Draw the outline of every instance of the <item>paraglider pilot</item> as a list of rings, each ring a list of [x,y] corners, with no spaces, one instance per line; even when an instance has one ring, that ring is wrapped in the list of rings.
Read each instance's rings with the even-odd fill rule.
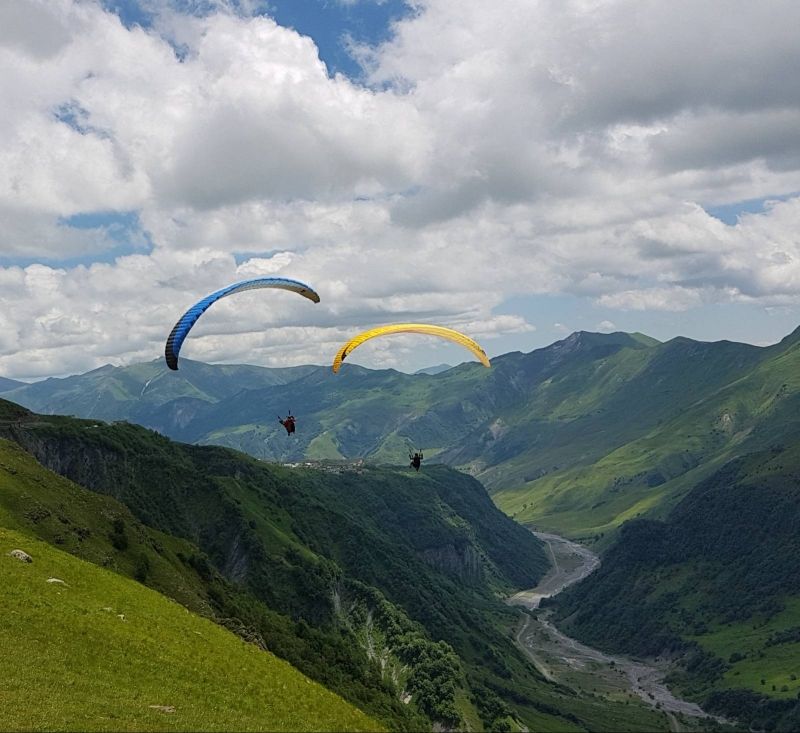
[[[289,413],[285,419],[278,418],[280,423],[287,431],[287,435],[291,435],[295,433],[295,428],[296,428],[294,415],[293,417],[290,410]]]
[[[418,473],[423,458],[423,454],[420,450],[420,452],[414,452],[413,455],[409,451],[410,467],[414,468]]]

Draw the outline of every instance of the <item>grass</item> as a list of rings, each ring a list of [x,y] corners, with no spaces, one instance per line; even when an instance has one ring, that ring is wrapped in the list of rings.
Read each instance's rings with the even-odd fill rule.
[[[208,606],[194,573],[176,558],[179,551],[190,557],[196,551],[188,542],[142,526],[124,506],[110,497],[92,493],[45,469],[16,444],[0,438],[0,526],[40,538],[88,561],[130,576],[134,576],[137,565],[146,560],[148,583],[157,590],[168,593],[174,598],[195,611],[206,611]],[[116,551],[111,542],[115,519],[123,522],[126,547],[124,551]]]
[[[765,623],[756,619],[713,627],[711,633],[691,637],[707,650],[728,661],[734,653],[745,657],[732,663],[726,672],[721,687],[734,688],[745,688],[773,697],[791,699],[798,697],[800,687],[800,641],[771,645],[766,643],[774,633],[800,627],[800,597],[787,601],[785,609]]]
[[[325,459],[336,460],[343,458],[332,436],[326,431],[312,439],[306,450],[306,457],[315,460],[321,460]]]
[[[0,618],[0,658],[4,660],[0,702],[0,728],[10,730],[162,731],[179,730],[284,730],[289,731],[312,730],[358,731],[381,730],[378,724],[283,661],[137,583],[83,561],[15,531],[0,528]],[[7,555],[10,549],[23,548],[35,559],[29,565]],[[66,585],[46,582],[52,577],[65,581]]]
[[[482,729],[483,725],[477,711],[464,690],[460,689],[456,695],[456,706],[468,730],[477,731]]]

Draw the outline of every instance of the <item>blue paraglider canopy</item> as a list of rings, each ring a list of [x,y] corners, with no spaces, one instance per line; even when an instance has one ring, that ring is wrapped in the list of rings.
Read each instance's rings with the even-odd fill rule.
[[[165,347],[165,357],[168,367],[173,370],[178,370],[178,358],[181,347],[188,333],[200,317],[209,307],[222,298],[231,295],[248,290],[264,288],[274,288],[292,291],[302,295],[317,304],[320,300],[319,295],[309,286],[299,281],[287,278],[267,277],[262,277],[235,283],[212,293],[205,297],[187,310],[175,325],[167,339]]]

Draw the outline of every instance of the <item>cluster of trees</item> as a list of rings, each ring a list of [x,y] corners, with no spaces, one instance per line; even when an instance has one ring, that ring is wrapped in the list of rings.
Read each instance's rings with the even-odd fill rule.
[[[385,638],[385,642],[392,654],[410,670],[405,682],[405,691],[410,694],[418,707],[431,719],[445,724],[449,727],[457,727],[461,722],[461,716],[457,709],[456,699],[458,691],[465,686],[465,676],[461,660],[452,647],[444,641],[433,641],[420,624],[414,622],[396,606],[391,603],[377,590],[357,581],[347,583],[347,593],[354,595],[356,600],[350,600],[351,618],[356,624],[369,613]]]
[[[706,701],[706,708],[711,712],[726,715],[748,724],[750,730],[783,733],[793,733],[800,729],[800,704],[794,699],[775,699],[747,690],[735,689],[733,690],[720,690],[711,693]]]
[[[765,646],[773,646],[788,643],[793,643],[800,642],[800,627],[795,626],[784,630],[778,631],[772,634],[769,639],[765,642]]]

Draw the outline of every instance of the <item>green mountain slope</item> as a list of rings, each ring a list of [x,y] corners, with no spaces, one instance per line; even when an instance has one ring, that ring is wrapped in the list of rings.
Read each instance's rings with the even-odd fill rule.
[[[474,729],[524,725],[535,730],[634,730],[666,728],[664,717],[643,708],[580,695],[545,681],[510,641],[519,614],[501,601],[508,591],[535,584],[546,566],[539,542],[499,512],[477,481],[439,465],[421,473],[353,464],[322,464],[320,469],[275,467],[225,449],[176,444],[148,430],[125,424],[112,425],[53,416],[37,417],[0,400],[0,433],[32,453],[45,465],[84,486],[125,503],[135,518],[126,521],[126,533],[134,536],[133,521],[147,520],[147,531],[159,530],[197,547],[184,563],[200,580],[224,575],[204,592],[214,617],[252,638],[395,728],[421,729],[435,719],[454,726],[460,718]],[[401,694],[413,696],[410,706],[396,703]]]
[[[0,527],[0,617],[0,656],[4,661],[3,688],[0,697],[0,726],[9,730],[314,730],[357,731],[382,729],[373,720],[277,658],[135,582],[75,558],[44,543]],[[7,553],[21,547],[33,557],[33,563],[21,562]]]
[[[772,347],[741,355],[739,364],[734,363],[730,345],[713,345],[716,357],[729,360],[730,367],[724,378],[696,395],[690,386],[696,382],[707,382],[706,369],[718,374],[721,370],[709,362],[708,353],[696,355],[698,362],[685,376],[687,399],[674,400],[681,407],[670,417],[586,466],[571,466],[530,482],[522,487],[498,492],[494,498],[502,508],[524,522],[540,524],[577,536],[602,533],[639,514],[665,512],[698,482],[735,457],[793,439],[800,426],[800,341],[795,334]],[[617,424],[624,419],[621,415],[610,423]]]
[[[709,708],[734,716],[760,729],[796,730],[800,717],[800,573],[796,561],[800,548],[800,441],[743,456],[729,463],[693,488],[662,521],[639,519],[623,525],[619,537],[604,556],[601,569],[555,601],[558,616],[572,632],[592,644],[639,655],[658,655],[666,652],[679,657],[686,671],[673,679],[686,693],[705,702]]]
[[[374,605],[386,606],[383,614],[392,616],[393,624],[414,637],[424,650],[432,644],[406,616],[366,588],[350,594],[350,613],[340,615],[337,625],[316,629],[279,613],[218,573],[197,545],[143,525],[126,506],[112,498],[91,492],[44,468],[15,443],[0,439],[0,526],[11,527],[33,537],[41,538],[71,553],[139,581],[273,651],[314,678],[372,712],[394,729],[418,728],[427,724],[413,706],[402,705],[396,685],[385,684],[385,670],[376,668],[355,637],[363,623],[358,617],[365,596]],[[14,428],[39,419],[13,404],[0,401],[0,421],[14,414]],[[419,666],[410,658],[404,662],[410,671]]]
[[[679,337],[663,344],[640,334],[596,334],[579,332],[544,349],[495,357],[490,371],[469,363],[435,374],[406,375],[390,370],[374,371],[347,364],[337,376],[324,366],[275,371],[244,367],[218,367],[189,363],[185,373],[170,373],[158,362],[119,369],[107,367],[84,376],[42,382],[9,393],[13,398],[44,411],[70,411],[80,415],[132,420],[186,442],[229,446],[263,459],[287,461],[364,458],[377,462],[402,463],[409,445],[424,447],[427,456],[474,474],[490,488],[499,506],[522,521],[577,536],[600,535],[639,513],[666,511],[695,482],[735,455],[744,441],[764,430],[780,433],[779,406],[766,404],[780,392],[780,400],[794,400],[796,381],[781,375],[796,372],[796,333],[770,349],[728,342],[702,343]],[[288,438],[276,418],[290,408],[298,417],[298,434]]]
[[[181,562],[180,557],[189,557],[198,550],[190,543],[158,532],[142,525],[126,507],[113,499],[90,492],[44,469],[15,443],[0,438],[0,526],[40,538],[64,550],[96,564],[141,581],[166,594],[195,611],[208,614],[210,610],[205,588],[194,570]]]
[[[171,373],[161,359],[124,368],[116,368],[108,365],[82,375],[58,379],[47,379],[27,385],[20,383],[9,387],[6,398],[22,403],[36,412],[56,414],[74,414],[82,417],[115,420],[147,421],[154,414],[167,421],[172,420],[178,426],[191,412],[191,406],[196,405],[195,409],[228,398],[241,391],[283,384],[298,379],[317,367],[269,368],[243,365],[235,366],[212,366],[189,360],[182,360],[180,370]],[[163,408],[176,399],[181,407],[176,404],[174,412]]]

